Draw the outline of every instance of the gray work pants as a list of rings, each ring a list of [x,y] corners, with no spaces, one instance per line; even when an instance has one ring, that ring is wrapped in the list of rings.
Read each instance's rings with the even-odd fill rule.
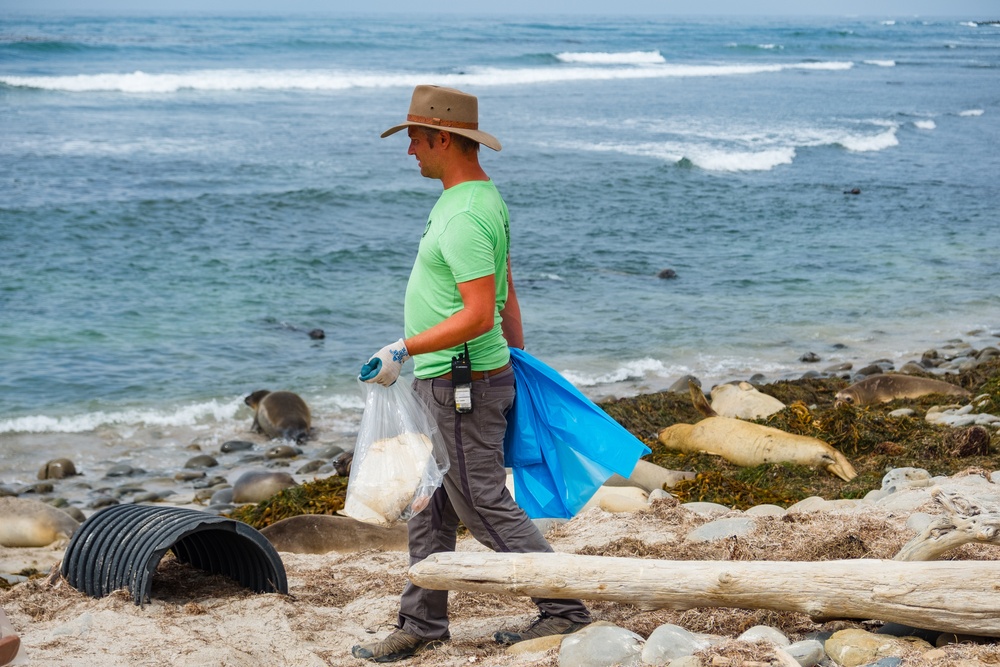
[[[444,379],[414,380],[413,387],[416,394],[427,406],[447,445],[450,461],[450,469],[426,508],[408,521],[410,565],[416,564],[431,554],[455,550],[457,525],[460,520],[477,540],[494,551],[518,553],[551,552],[551,547],[535,525],[515,502],[507,489],[503,457],[503,441],[507,425],[506,416],[515,398],[515,377],[512,368],[473,382],[473,412],[462,414],[455,412],[452,381]],[[428,590],[408,583],[403,591],[397,627],[422,638],[437,639],[449,637],[447,611],[448,591]],[[541,612],[579,622],[591,621],[590,613],[580,600],[532,598]]]

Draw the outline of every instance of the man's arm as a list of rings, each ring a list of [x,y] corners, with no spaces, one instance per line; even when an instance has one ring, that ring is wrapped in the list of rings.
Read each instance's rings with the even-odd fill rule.
[[[409,355],[417,355],[454,347],[471,340],[487,332],[493,327],[496,303],[495,275],[490,275],[457,284],[463,303],[463,308],[438,324],[405,340],[404,344]]]
[[[524,341],[521,314],[513,282],[510,261],[508,256],[507,269],[508,295],[504,307],[500,312],[502,320],[502,331],[509,347],[524,349]]]

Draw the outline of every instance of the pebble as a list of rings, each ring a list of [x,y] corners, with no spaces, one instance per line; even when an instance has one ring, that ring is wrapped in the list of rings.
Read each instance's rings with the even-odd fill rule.
[[[641,663],[641,657],[644,640],[640,635],[620,627],[597,621],[572,634],[567,636],[561,641],[558,662],[559,667],[638,667]]]
[[[218,461],[213,456],[204,454],[189,458],[184,465],[184,468],[188,469],[205,468],[215,467],[219,465]]]
[[[762,504],[747,509],[743,513],[749,516],[781,516],[786,514],[786,509],[777,505],[769,504]]]
[[[762,625],[758,625],[750,628],[739,635],[736,639],[740,641],[752,642],[761,641],[767,641],[777,646],[783,647],[791,644],[790,640],[781,632],[771,627]]]
[[[699,515],[706,516],[723,513],[729,513],[731,509],[721,504],[709,502],[688,502],[681,505],[684,508]]]
[[[53,479],[61,479],[78,474],[75,465],[71,460],[64,458],[59,458],[47,462],[39,471],[37,477],[40,480]]]
[[[688,533],[686,541],[694,543],[707,542],[713,542],[718,540],[745,536],[755,528],[756,523],[752,517],[742,516],[740,517],[718,519],[702,525]]]
[[[251,450],[255,446],[253,442],[238,440],[228,441],[221,445],[220,450],[223,453],[231,453],[233,452]]]
[[[814,639],[809,639],[793,643],[784,647],[784,651],[790,655],[798,662],[801,667],[813,667],[821,663],[827,656],[822,642]]]

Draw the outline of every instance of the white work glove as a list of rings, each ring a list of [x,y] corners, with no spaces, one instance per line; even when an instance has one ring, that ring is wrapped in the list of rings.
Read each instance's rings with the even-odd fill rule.
[[[394,343],[385,346],[370,358],[362,367],[359,376],[360,380],[369,383],[373,382],[387,387],[396,382],[401,371],[402,364],[410,358],[402,338]]]

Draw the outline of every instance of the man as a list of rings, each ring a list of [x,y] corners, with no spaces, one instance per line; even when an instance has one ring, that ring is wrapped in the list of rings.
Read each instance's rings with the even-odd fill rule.
[[[498,139],[478,129],[478,99],[455,89],[421,85],[414,89],[406,122],[384,131],[382,138],[406,128],[410,139],[408,154],[415,156],[422,175],[442,182],[444,191],[430,213],[406,290],[404,309],[405,338],[382,348],[363,366],[359,379],[388,386],[397,380],[404,361],[414,358],[414,390],[427,407],[446,442],[450,459],[450,469],[427,507],[408,521],[410,564],[414,564],[434,553],[454,550],[459,520],[483,544],[499,552],[551,552],[552,548],[507,491],[503,455],[506,414],[514,402],[515,386],[508,345],[524,348],[520,314],[509,266],[509,216],[507,207],[479,161],[479,144],[501,151]],[[426,590],[409,583],[403,591],[396,630],[383,640],[352,647],[353,656],[379,662],[399,661],[449,638],[447,609],[448,591]],[[538,599],[534,599],[541,616],[524,632],[496,632],[494,640],[505,645],[541,636],[571,633],[591,622],[589,611],[579,600]],[[467,352],[471,367],[471,411],[456,410],[456,386],[452,383],[453,358]],[[466,410],[464,395],[459,393],[459,407]]]

